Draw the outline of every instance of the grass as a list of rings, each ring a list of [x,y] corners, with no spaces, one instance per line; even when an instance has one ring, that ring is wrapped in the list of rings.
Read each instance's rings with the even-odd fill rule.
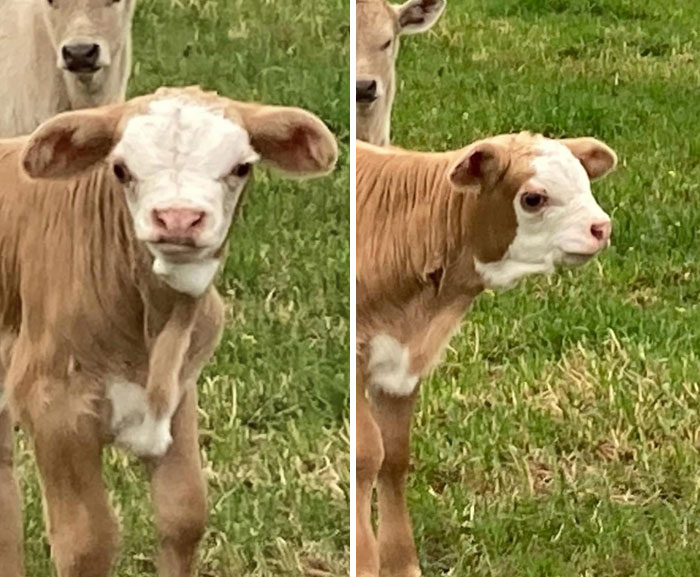
[[[338,137],[342,156],[333,175],[317,181],[289,181],[267,171],[258,171],[231,238],[229,257],[218,284],[229,306],[229,321],[219,351],[200,379],[200,422],[202,453],[209,482],[210,524],[201,548],[200,575],[210,577],[334,576],[347,574],[349,551],[349,167],[349,3],[345,0],[300,0],[296,2],[225,0],[139,0],[134,30],[134,70],[129,94],[147,93],[162,85],[200,84],[230,97],[306,107],[325,120]],[[129,577],[153,575],[155,540],[146,476],[136,460],[113,448],[105,453],[106,476],[123,523],[123,540],[116,576]],[[31,454],[20,439],[17,465],[24,492],[27,571],[32,577],[53,575],[41,514],[39,490]]]
[[[616,174],[594,185],[594,193],[615,220],[612,248],[584,269],[527,281],[509,293],[481,295],[439,369],[423,386],[414,437],[415,460],[409,495],[424,576],[666,577],[700,575],[700,429],[698,411],[700,396],[700,285],[696,249],[700,228],[700,116],[694,108],[700,76],[700,4],[683,0],[448,0],[447,11],[432,33],[404,41],[398,69],[400,81],[393,125],[394,144],[423,149],[457,148],[485,135],[528,129],[554,136],[596,135],[617,150],[622,164]]]

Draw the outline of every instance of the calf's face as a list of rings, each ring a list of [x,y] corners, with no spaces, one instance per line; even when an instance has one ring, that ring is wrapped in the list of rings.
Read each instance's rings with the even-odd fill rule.
[[[390,4],[384,0],[359,0],[356,9],[357,30],[356,41],[356,52],[357,56],[356,75],[357,138],[379,145],[387,145],[391,109],[395,91],[395,65],[399,47],[399,37],[404,34],[412,34],[426,31],[437,21],[445,6],[445,0],[409,0],[401,5]]]
[[[117,54],[124,49],[129,36],[135,0],[33,0],[43,4],[43,17],[56,54],[56,62],[59,69],[65,72],[68,78],[83,85],[86,90],[96,90],[104,77],[104,71],[110,67]]]
[[[240,103],[197,91],[174,89],[128,103],[95,110],[66,113],[42,125],[32,136],[24,152],[23,164],[31,177],[62,178],[73,176],[102,162],[107,162],[113,178],[123,189],[137,239],[144,243],[154,258],[154,272],[176,289],[192,295],[201,294],[210,283],[217,269],[238,202],[255,163],[261,160],[292,174],[311,176],[326,173],[333,167],[337,156],[335,140],[320,119],[300,109]]]
[[[475,184],[480,187],[476,204],[477,219],[479,230],[475,232],[475,266],[488,286],[506,287],[527,274],[551,272],[557,265],[577,266],[586,262],[609,245],[611,230],[610,218],[592,196],[590,181],[606,174],[615,168],[617,160],[614,152],[603,143],[591,138],[556,140],[525,134],[498,137],[475,143],[460,156],[451,169],[449,177],[455,187],[464,188]]]

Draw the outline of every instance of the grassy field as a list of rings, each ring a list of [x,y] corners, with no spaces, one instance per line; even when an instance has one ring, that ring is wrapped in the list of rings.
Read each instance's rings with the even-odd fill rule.
[[[528,129],[554,136],[596,135],[616,149],[622,162],[618,172],[593,188],[601,204],[613,215],[614,235],[611,249],[585,269],[532,280],[507,293],[481,295],[439,370],[423,387],[414,438],[415,460],[409,495],[424,576],[648,577],[700,575],[700,419],[699,415],[700,281],[696,248],[700,230],[700,116],[696,109],[700,70],[700,3],[681,0],[448,0],[447,12],[431,34],[406,40],[401,49],[393,138],[396,145],[435,150],[459,147],[481,136]]]
[[[300,0],[293,2],[226,0],[139,0],[134,31],[134,71],[129,92],[134,95],[149,92],[162,85],[198,84],[235,98],[304,106],[325,120],[340,140],[341,160],[333,176],[307,183],[286,180],[260,169],[232,235],[230,257],[218,284],[229,305],[229,324],[219,351],[200,381],[202,452],[209,480],[211,520],[201,551],[201,575],[209,577],[336,576],[347,574],[349,547],[349,366],[349,4],[347,0]],[[116,576],[128,577],[153,575],[155,537],[145,475],[138,462],[120,451],[110,450],[104,455],[108,481],[123,522],[123,544]],[[33,462],[24,442],[20,440],[18,466],[24,490],[28,573],[31,577],[52,575],[41,515],[41,505]]]

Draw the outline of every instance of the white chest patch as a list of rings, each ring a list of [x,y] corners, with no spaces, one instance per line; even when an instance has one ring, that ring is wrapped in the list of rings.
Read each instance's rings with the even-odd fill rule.
[[[145,388],[137,384],[121,380],[114,380],[107,384],[107,397],[111,403],[112,409],[111,430],[115,437],[115,443],[133,451],[136,455],[144,457],[158,457],[164,455],[172,442],[170,427],[172,418],[168,417],[157,419],[149,412]]]
[[[156,255],[153,265],[153,272],[161,278],[167,284],[177,291],[183,293],[196,297],[201,296],[212,282],[219,266],[219,259],[208,259],[192,263],[171,263]]]
[[[523,262],[509,258],[507,253],[502,260],[489,263],[482,263],[478,259],[474,259],[475,269],[482,278],[487,288],[498,289],[507,289],[512,287],[517,281],[526,276],[534,274],[551,274],[554,270],[554,264],[552,259],[547,259],[542,262],[536,263]]]
[[[414,391],[419,379],[410,373],[410,357],[408,348],[404,346],[396,339],[386,334],[381,334],[371,339],[369,346],[369,357],[368,368],[370,382],[372,386],[380,389],[387,394],[398,396],[408,396]]]

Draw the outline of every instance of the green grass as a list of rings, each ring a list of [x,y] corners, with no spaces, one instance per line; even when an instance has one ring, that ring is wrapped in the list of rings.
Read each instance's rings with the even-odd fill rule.
[[[700,76],[700,4],[683,0],[449,0],[446,13],[431,35],[404,40],[399,66],[399,85],[393,127],[395,145],[436,150],[460,147],[482,136],[527,129],[555,136],[594,135],[608,142],[620,155],[619,171],[593,187],[598,200],[614,217],[613,245],[600,259],[581,270],[530,280],[507,294],[486,293],[478,299],[439,370],[423,386],[414,437],[415,460],[409,495],[424,576],[568,577],[687,576],[700,574],[700,420],[697,409],[700,398],[700,276],[697,264],[697,241],[700,235],[700,115],[695,107]]]
[[[200,423],[202,452],[209,482],[210,524],[201,548],[201,576],[223,577],[334,576],[347,574],[349,551],[349,185],[349,3],[345,0],[300,0],[293,2],[226,0],[139,0],[134,31],[134,74],[129,88],[132,95],[150,92],[162,85],[200,84],[230,97],[306,107],[326,121],[339,139],[341,158],[333,175],[317,181],[290,181],[263,170],[258,172],[231,237],[229,258],[218,285],[229,306],[229,321],[219,351],[200,379]],[[123,523],[123,541],[116,576],[125,577],[154,575],[155,536],[145,474],[138,462],[120,451],[110,450],[105,455],[106,476]],[[24,492],[27,569],[30,576],[53,575],[42,521],[39,491],[31,455],[23,441],[19,443],[18,469]]]

